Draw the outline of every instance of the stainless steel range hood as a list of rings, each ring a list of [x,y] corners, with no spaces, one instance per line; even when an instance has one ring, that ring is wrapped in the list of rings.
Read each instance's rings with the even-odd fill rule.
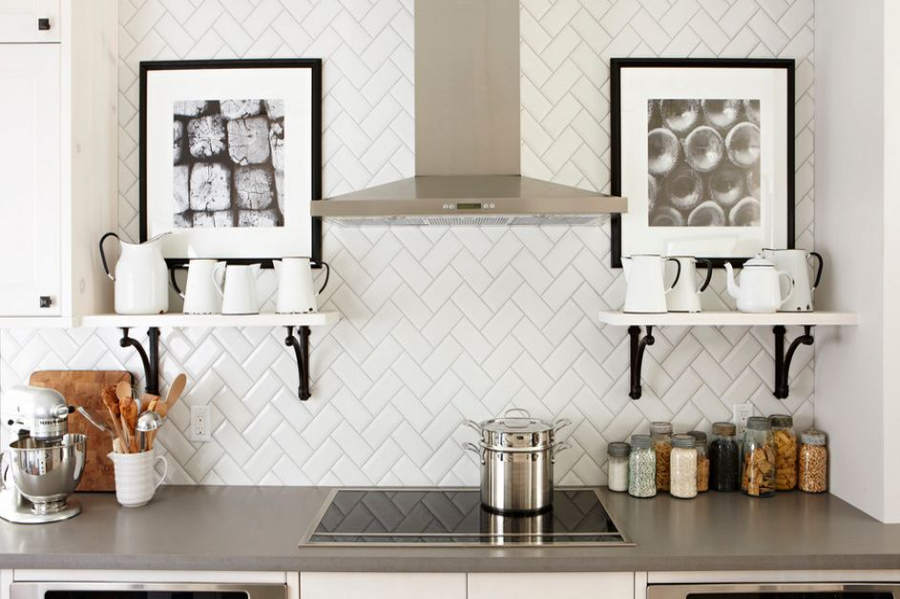
[[[415,24],[416,176],[312,203],[311,213],[345,225],[596,225],[607,219],[609,214],[627,212],[626,199],[520,176],[520,135],[519,0],[415,0]]]

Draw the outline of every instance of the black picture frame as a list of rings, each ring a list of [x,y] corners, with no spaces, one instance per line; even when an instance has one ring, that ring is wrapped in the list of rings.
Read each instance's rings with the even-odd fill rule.
[[[312,133],[311,164],[311,201],[322,200],[322,60],[318,58],[278,58],[274,59],[234,59],[214,60],[142,61],[139,66],[139,119],[139,151],[140,155],[139,174],[139,241],[143,244],[148,238],[147,157],[147,110],[148,74],[153,71],[224,69],[296,68],[309,69],[311,73],[311,129]],[[320,217],[311,217],[311,263],[314,268],[320,268],[322,263],[322,221]],[[261,256],[257,258],[218,258],[229,264],[261,264],[263,268],[274,268],[273,260],[282,256]],[[166,262],[170,268],[186,268],[189,259],[167,257]]]
[[[784,69],[787,73],[787,145],[786,151],[787,165],[787,249],[794,249],[796,240],[795,229],[795,63],[793,59],[741,58],[703,58],[697,59],[675,58],[611,58],[610,63],[611,160],[611,195],[621,196],[621,108],[621,70],[628,68],[674,68],[771,69]],[[621,215],[615,213],[611,218],[611,267],[622,268],[622,230]],[[740,267],[750,257],[736,258],[725,258],[713,256],[696,256],[711,262],[714,267],[721,268],[730,263],[735,267]]]

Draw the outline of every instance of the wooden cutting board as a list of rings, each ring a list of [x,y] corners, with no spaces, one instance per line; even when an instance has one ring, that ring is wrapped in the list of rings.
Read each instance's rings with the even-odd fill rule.
[[[131,373],[124,371],[35,371],[30,378],[30,384],[38,387],[51,388],[60,392],[65,398],[69,405],[82,406],[101,423],[109,425],[109,417],[101,398],[101,389],[108,385],[114,386],[122,381],[132,383]],[[88,437],[85,471],[76,490],[81,491],[115,491],[114,466],[107,456],[112,450],[111,440],[107,434],[95,428],[77,411],[69,415],[69,433],[85,433]]]

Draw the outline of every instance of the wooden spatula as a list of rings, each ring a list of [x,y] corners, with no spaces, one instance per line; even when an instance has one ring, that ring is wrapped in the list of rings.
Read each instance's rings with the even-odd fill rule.
[[[170,387],[167,394],[165,403],[167,408],[167,411],[172,409],[172,407],[178,400],[186,386],[187,380],[186,376],[182,373],[177,376]]]

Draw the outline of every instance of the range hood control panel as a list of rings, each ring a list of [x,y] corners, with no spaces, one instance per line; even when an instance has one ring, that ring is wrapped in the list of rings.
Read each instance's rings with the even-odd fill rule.
[[[455,203],[457,204],[448,203],[443,205],[443,209],[452,211],[461,210],[488,210],[495,209],[496,205],[493,203]]]

